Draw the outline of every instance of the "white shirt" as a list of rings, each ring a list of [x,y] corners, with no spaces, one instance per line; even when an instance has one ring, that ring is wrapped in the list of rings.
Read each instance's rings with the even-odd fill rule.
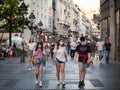
[[[71,42],[70,44],[71,50],[75,50],[77,46],[76,42]]]
[[[96,47],[97,45],[98,50],[103,50],[103,47],[104,43],[102,42],[97,42]]]
[[[35,48],[35,43],[28,43],[28,46],[29,50],[34,50]]]
[[[66,60],[65,54],[66,56],[67,54],[67,52],[65,51],[67,51],[65,47],[59,47],[59,48],[58,50],[56,46],[53,51],[55,54],[56,52],[56,58],[60,60],[61,61],[65,62]]]

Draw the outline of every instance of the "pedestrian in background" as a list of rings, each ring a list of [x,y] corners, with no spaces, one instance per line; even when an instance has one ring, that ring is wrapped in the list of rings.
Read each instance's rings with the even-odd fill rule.
[[[106,53],[105,55],[106,59],[105,57],[106,60],[106,63],[109,64],[110,51],[111,45],[111,44],[109,40],[106,40],[105,45],[104,44]]]
[[[67,54],[70,55],[70,42],[68,40],[66,47],[67,45]]]
[[[70,44],[71,50],[70,49],[70,54],[72,61],[74,58],[75,52],[77,45],[74,39]]]
[[[45,47],[46,51],[46,59],[47,61],[50,55],[50,48],[48,44],[47,43]]]
[[[103,54],[104,50],[103,52],[104,48],[104,43],[100,40],[102,39],[99,39],[96,45],[97,51],[99,55],[99,60],[100,62],[103,57]]]
[[[28,49],[28,61],[29,69],[27,70],[32,71],[30,70],[34,69],[33,65],[34,67],[33,56],[33,51],[35,48],[35,46],[34,39],[31,37],[28,44],[27,43]]]
[[[56,74],[57,78],[58,82],[57,80],[57,85],[59,86],[61,82],[60,81],[60,72],[61,70],[62,82],[62,86],[64,89],[65,85],[65,81],[64,83],[65,77],[65,62],[67,62],[67,52],[66,48],[64,44],[65,44],[63,40],[61,39],[60,39],[57,44],[58,45],[54,48],[53,53],[54,51],[54,57],[53,61],[54,59],[54,64],[56,64]]]
[[[44,58],[46,55],[45,49],[43,47],[43,43],[41,42],[39,43],[37,43],[35,50],[33,52],[34,62],[36,73],[36,84],[39,82],[39,86],[42,87],[42,82],[43,72],[43,68],[45,61],[44,63]],[[38,78],[39,78],[39,79],[38,80]],[[40,80],[41,81],[39,81],[39,80]]]
[[[90,47],[87,43],[85,39],[86,38],[82,36],[80,39],[81,40],[80,45],[77,46],[75,56],[76,60],[75,58],[76,62],[77,64],[78,62],[79,70],[79,80],[80,80],[78,85],[79,89],[81,86],[85,86],[84,80],[85,78],[86,73],[87,63],[90,63],[89,59],[90,61],[90,51],[91,53]]]
[[[13,51],[11,46],[9,49],[9,55],[11,59],[13,56]]]
[[[3,57],[1,58],[0,59],[4,60],[4,52],[2,47],[0,45],[0,57]]]
[[[9,49],[9,47],[6,47],[6,52],[5,50],[6,54],[5,56],[8,57]]]
[[[55,47],[55,42],[53,41],[52,40],[50,48],[51,52],[51,57],[53,64],[54,62],[53,63],[53,58],[54,52],[53,51]]]

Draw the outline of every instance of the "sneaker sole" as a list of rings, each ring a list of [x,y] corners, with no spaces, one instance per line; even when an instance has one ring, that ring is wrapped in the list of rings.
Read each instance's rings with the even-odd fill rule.
[[[38,86],[41,88],[42,88],[42,86]]]
[[[62,88],[66,88],[65,87],[66,84],[63,84],[62,87]]]

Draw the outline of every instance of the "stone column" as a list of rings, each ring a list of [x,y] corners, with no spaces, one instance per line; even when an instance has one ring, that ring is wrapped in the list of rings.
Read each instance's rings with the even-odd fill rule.
[[[111,53],[110,58],[113,60],[115,60],[115,54],[116,56],[115,49],[115,42],[116,44],[115,40],[116,42],[115,37],[115,11],[114,0],[110,0],[110,41],[112,45],[111,49]]]

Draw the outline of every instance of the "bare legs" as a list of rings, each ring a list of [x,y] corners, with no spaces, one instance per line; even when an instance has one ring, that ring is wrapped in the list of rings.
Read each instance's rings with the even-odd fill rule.
[[[61,71],[62,78],[62,82],[64,85],[65,75],[65,64],[63,63],[61,64],[56,64],[56,72],[57,80],[60,81],[60,73]]]

